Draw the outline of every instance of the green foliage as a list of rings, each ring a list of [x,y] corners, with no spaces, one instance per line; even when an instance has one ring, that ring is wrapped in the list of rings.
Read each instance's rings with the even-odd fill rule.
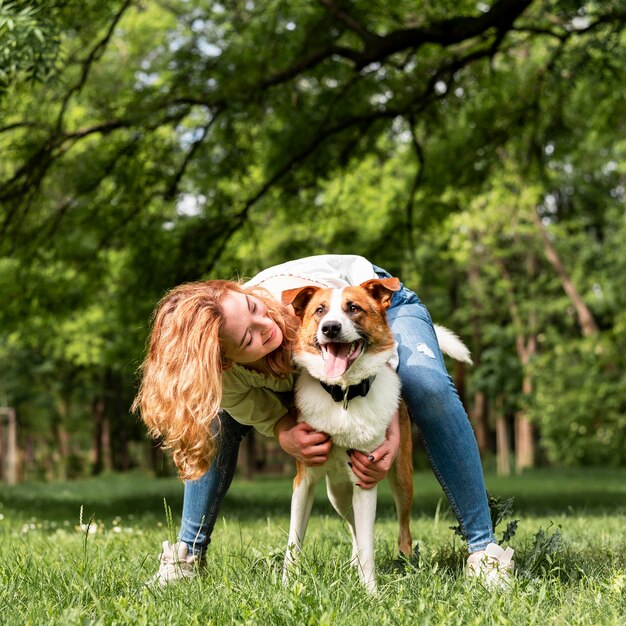
[[[564,565],[563,569],[567,568],[564,552],[564,542],[560,528],[550,533],[550,527],[546,530],[540,528],[535,535],[531,545],[527,552],[525,562],[518,567],[518,575],[523,578],[536,579],[539,577],[555,577],[563,573],[567,573],[561,571],[561,565]]]
[[[552,462],[565,465],[623,465],[626,461],[626,385],[624,356],[624,346],[617,337],[614,341],[599,341],[591,339],[570,341],[541,356],[533,366],[537,388],[530,406],[530,414],[542,430],[542,446]]]
[[[619,388],[620,350],[626,327],[624,224],[625,102],[622,96],[626,64],[622,9],[617,2],[533,1],[511,25],[501,22],[452,42],[439,37],[493,18],[476,2],[395,2],[392,7],[363,0],[336,3],[346,14],[333,13],[324,3],[187,1],[149,2],[74,0],[0,2],[0,154],[0,394],[19,411],[23,438],[60,422],[87,441],[92,431],[92,407],[101,397],[130,438],[142,436],[134,418],[127,415],[153,307],[166,290],[181,282],[211,277],[250,276],[269,265],[305,255],[332,252],[361,254],[396,274],[417,291],[436,319],[471,339],[476,364],[467,385],[509,414],[528,408],[551,441],[567,430],[569,461],[621,463],[623,395]],[[539,214],[575,286],[599,323],[602,365],[595,363],[579,345],[580,326],[556,271],[548,264],[533,214]],[[396,50],[378,50],[387,35],[416,27],[415,38]],[[575,457],[590,432],[603,434],[606,451]],[[516,345],[537,337],[536,363],[522,363]],[[536,392],[525,398],[521,382],[530,375]],[[548,441],[549,459],[564,462]],[[602,412],[596,388],[611,406]],[[586,394],[577,405],[575,388]]]
[[[510,517],[513,511],[513,507],[514,497],[505,498],[489,495],[489,505],[493,529],[495,534],[498,527],[506,518]],[[519,520],[512,520],[507,523],[506,529],[503,532],[502,537],[499,543],[505,543],[510,541],[515,534],[517,530]]]
[[[510,517],[513,511],[513,507],[514,497],[505,498],[496,496],[488,493],[487,495],[493,531],[496,533],[500,524],[508,517]],[[514,537],[518,528],[519,520],[515,519],[508,522],[500,540],[497,542],[500,545],[507,543]],[[450,527],[455,534],[462,537],[464,536],[460,525]]]
[[[0,98],[14,80],[44,80],[53,69],[58,54],[60,41],[58,30],[55,24],[49,20],[43,3],[18,0],[8,2],[0,0]]]

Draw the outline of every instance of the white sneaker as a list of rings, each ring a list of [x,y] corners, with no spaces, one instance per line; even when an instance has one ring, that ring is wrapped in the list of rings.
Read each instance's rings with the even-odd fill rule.
[[[193,578],[197,576],[201,571],[204,565],[204,560],[197,555],[192,554],[188,554],[188,546],[183,542],[177,542],[172,545],[167,541],[163,541],[163,550],[160,556],[160,564],[158,572],[153,576],[147,584],[164,587],[171,583],[184,579]]]
[[[506,550],[494,543],[490,543],[485,550],[479,551],[470,555],[467,561],[466,575],[469,577],[475,577],[480,579],[489,589],[504,588],[510,584],[514,568],[514,562],[512,559],[514,552],[509,546]]]

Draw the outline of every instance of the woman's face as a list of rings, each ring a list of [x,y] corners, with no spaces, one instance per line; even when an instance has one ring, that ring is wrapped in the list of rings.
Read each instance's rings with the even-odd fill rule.
[[[253,295],[233,291],[229,291],[222,301],[222,309],[224,313],[224,321],[220,335],[226,358],[231,361],[242,364],[252,364],[262,359],[280,346],[283,340],[283,335],[281,330],[271,317],[267,308],[263,301]]]

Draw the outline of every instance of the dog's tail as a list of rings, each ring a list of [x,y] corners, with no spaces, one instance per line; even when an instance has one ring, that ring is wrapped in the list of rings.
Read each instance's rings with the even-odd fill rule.
[[[434,326],[438,342],[442,352],[454,359],[471,365],[473,364],[470,352],[467,347],[455,333],[444,327],[435,324]]]

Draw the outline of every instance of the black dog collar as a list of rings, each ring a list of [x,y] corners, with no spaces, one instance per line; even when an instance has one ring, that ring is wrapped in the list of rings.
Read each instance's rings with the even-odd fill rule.
[[[321,381],[320,383],[324,390],[329,393],[335,402],[343,402],[343,408],[346,409],[350,400],[358,396],[362,396],[365,397],[368,393],[372,384],[377,377],[373,376],[363,380],[357,384],[348,387],[344,389],[339,385],[329,385]]]

